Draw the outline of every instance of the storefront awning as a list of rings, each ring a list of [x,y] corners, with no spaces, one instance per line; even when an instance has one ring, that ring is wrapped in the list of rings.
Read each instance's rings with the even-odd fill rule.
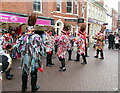
[[[28,15],[25,16],[23,13],[23,15],[21,14],[22,15],[10,13],[0,12],[0,22],[4,22],[17,23],[27,23],[28,17]],[[47,26],[51,25],[54,25],[54,19],[53,18],[41,17],[39,15],[36,23],[36,25],[49,25]]]

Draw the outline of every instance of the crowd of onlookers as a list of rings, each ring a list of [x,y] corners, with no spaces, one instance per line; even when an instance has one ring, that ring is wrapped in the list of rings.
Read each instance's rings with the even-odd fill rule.
[[[106,43],[108,43],[108,49],[120,49],[120,35],[116,32],[112,33],[114,32],[110,32],[109,35],[106,36]]]

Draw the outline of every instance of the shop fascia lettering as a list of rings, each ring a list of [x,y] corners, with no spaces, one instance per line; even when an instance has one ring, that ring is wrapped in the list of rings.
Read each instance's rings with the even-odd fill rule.
[[[14,15],[2,14],[0,12],[0,22],[5,22],[18,23],[27,23],[27,18],[25,17],[13,16]],[[37,19],[37,20],[36,24],[43,25],[51,25],[51,21],[49,20]]]
[[[0,22],[9,22],[10,19],[10,22],[17,22],[18,18],[17,20],[17,17],[13,16],[9,17],[5,17],[4,16],[0,17]]]

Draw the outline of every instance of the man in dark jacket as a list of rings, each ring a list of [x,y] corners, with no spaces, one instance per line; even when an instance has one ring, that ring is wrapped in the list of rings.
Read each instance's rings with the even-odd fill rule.
[[[111,49],[111,48],[114,49],[113,45],[114,47],[114,43],[115,35],[114,37],[113,33],[112,31],[108,37],[108,40],[109,44],[108,48]]]

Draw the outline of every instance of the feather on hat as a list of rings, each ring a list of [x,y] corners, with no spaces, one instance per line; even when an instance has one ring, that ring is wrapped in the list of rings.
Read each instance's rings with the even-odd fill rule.
[[[33,15],[28,16],[28,26],[34,26],[36,24],[37,18],[38,17],[36,13],[31,14]]]
[[[65,34],[70,30],[69,25],[64,24],[63,30],[61,32],[65,33]]]

